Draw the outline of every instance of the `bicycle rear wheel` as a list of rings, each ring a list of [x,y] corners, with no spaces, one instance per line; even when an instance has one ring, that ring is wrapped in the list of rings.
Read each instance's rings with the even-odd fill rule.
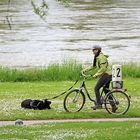
[[[64,108],[67,112],[79,112],[83,107],[85,103],[85,96],[82,91],[80,91],[77,89],[70,91],[66,96],[64,99],[64,104],[63,102]]]
[[[107,111],[111,114],[118,115],[124,115],[128,110],[130,106],[130,99],[128,95],[124,92],[120,90],[115,90],[117,91],[113,91],[109,93],[108,93],[105,99],[105,107]]]

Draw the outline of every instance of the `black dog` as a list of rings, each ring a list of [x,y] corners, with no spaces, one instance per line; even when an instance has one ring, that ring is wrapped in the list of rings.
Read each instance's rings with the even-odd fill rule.
[[[21,106],[22,108],[29,109],[37,109],[41,110],[46,109],[51,109],[50,105],[51,103],[51,101],[46,100],[48,99],[40,100],[35,100],[27,99],[23,101],[22,100]]]
[[[23,101],[22,100],[21,106],[22,108],[31,109],[32,109],[31,105],[30,105],[32,101],[31,99],[27,99]]]

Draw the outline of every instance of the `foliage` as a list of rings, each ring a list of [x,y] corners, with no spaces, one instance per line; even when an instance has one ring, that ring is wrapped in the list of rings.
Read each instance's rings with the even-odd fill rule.
[[[40,16],[40,18],[44,20],[45,22],[46,19],[45,18],[47,17],[48,11],[48,6],[45,0],[42,0],[42,4],[41,2],[40,6],[38,6],[35,4],[35,0],[31,0],[31,3],[33,7],[35,13]]]

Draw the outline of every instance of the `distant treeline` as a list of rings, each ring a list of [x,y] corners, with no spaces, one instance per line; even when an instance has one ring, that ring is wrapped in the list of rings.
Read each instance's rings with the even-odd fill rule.
[[[61,64],[53,64],[49,65],[47,68],[35,68],[21,69],[17,69],[1,67],[0,70],[0,81],[3,82],[20,82],[37,81],[58,81],[71,80],[73,81],[79,78],[80,74],[80,71],[83,69],[82,64],[80,64],[73,60],[69,61],[65,61]],[[139,65],[132,63],[128,63],[130,64],[123,64],[122,68],[123,72],[123,77],[127,77],[140,78],[140,65]]]

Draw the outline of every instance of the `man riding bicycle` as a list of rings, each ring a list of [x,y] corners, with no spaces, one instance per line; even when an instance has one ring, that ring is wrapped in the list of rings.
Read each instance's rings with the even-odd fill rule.
[[[111,68],[108,64],[108,59],[107,61],[108,56],[103,54],[102,52],[102,48],[100,46],[96,45],[97,46],[93,46],[92,51],[94,55],[94,57],[93,64],[86,68],[81,71],[82,75],[83,74],[93,69],[98,69],[98,71],[91,77],[95,78],[100,77],[100,78],[96,84],[96,85],[94,89],[96,97],[96,102],[95,106],[91,107],[95,110],[103,107],[102,106],[102,105],[100,97],[100,87],[101,89],[104,85],[104,91],[106,95],[109,91],[109,86],[112,79],[112,72]],[[115,109],[117,109],[115,105],[113,106],[112,104],[112,110],[115,111],[117,110]]]

